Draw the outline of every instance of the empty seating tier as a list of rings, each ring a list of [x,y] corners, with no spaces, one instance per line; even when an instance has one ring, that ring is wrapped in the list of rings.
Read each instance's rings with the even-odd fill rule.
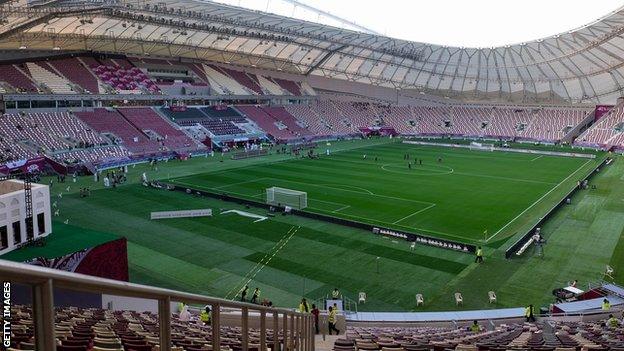
[[[202,147],[180,130],[176,128],[150,108],[123,108],[118,110],[124,117],[138,129],[144,131],[149,130],[158,134],[158,140],[165,146],[172,150],[179,151],[190,151]]]
[[[124,146],[133,153],[138,154],[145,154],[154,153],[167,150],[156,141],[150,139],[141,131],[135,127],[116,111],[98,108],[91,112],[81,112],[75,113],[79,118],[94,129],[100,133],[108,133],[118,140],[115,141]]]

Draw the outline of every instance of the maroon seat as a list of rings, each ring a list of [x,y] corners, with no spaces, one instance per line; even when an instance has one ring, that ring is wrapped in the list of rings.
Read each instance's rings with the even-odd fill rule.
[[[67,339],[69,340],[64,340],[62,341],[62,345],[69,346],[84,346],[88,347],[90,343],[90,339],[83,339],[71,340]]]
[[[129,344],[125,344],[124,347],[126,351],[152,351],[152,346],[150,345],[139,345]]]
[[[57,351],[87,351],[88,347],[86,346],[75,346],[61,345],[57,345]]]

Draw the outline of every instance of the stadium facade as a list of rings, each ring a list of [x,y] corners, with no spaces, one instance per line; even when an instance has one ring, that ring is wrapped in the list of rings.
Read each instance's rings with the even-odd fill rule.
[[[545,288],[519,292],[505,279],[533,275],[502,259],[522,255],[531,244],[542,242],[531,234],[573,198],[584,201],[601,193],[582,193],[596,177],[613,193],[617,187],[600,177],[610,177],[611,152],[624,151],[623,43],[624,7],[582,28],[535,41],[495,48],[458,48],[406,41],[205,1],[0,1],[0,172],[10,177],[39,172],[53,185],[60,213],[54,222],[66,241],[49,248],[59,257],[34,260],[44,267],[67,267],[65,272],[0,261],[8,310],[11,281],[27,287],[33,295],[9,309],[24,320],[10,335],[9,346],[47,350],[98,347],[169,351],[173,344],[192,350],[229,346],[232,350],[268,349],[315,350],[314,321],[303,303],[300,312],[273,308],[270,301],[248,304],[241,292],[275,256],[273,275],[258,284],[291,303],[300,297],[298,282],[302,277],[304,297],[308,278],[285,270],[291,267],[315,273],[315,302],[328,303],[320,291],[326,288],[325,274],[339,284],[344,277],[313,267],[278,256],[291,239],[332,252],[336,248],[362,261],[336,263],[351,268],[360,281],[349,287],[361,302],[393,307],[416,303],[416,309],[447,299],[459,310],[465,301],[457,286],[466,288],[466,304],[495,306],[499,290],[515,296],[501,304],[512,309],[426,314],[321,313],[323,324],[337,322],[350,340],[336,342],[336,350],[383,349],[380,334],[393,337],[386,347],[408,349],[400,341],[424,333],[432,338],[411,340],[412,350],[440,350],[486,342],[503,347],[571,346],[597,350],[598,344],[616,348],[619,342],[580,337],[555,337],[554,329],[531,323],[532,311],[516,306],[526,293],[542,299]],[[418,224],[419,215],[445,208],[441,202],[413,200],[424,192],[406,176],[416,164],[411,145],[394,138],[455,138],[451,146],[424,140],[425,173],[439,178],[449,175],[469,177],[474,204],[487,207],[480,215],[499,220],[503,211],[488,212],[507,193],[507,220],[489,233],[476,218],[470,236],[455,235],[457,242],[430,228],[426,236],[396,229],[407,222]],[[202,202],[217,208],[238,206],[236,211],[215,212],[214,233],[224,235],[218,240],[192,242],[215,256],[231,254],[232,266],[251,263],[250,271],[224,272],[226,284],[212,278],[207,284],[227,300],[127,283],[129,262],[148,282],[173,282],[205,293],[204,252],[199,252],[189,274],[178,269],[187,248],[177,240],[182,229],[145,221],[143,210],[157,206],[186,206]],[[618,308],[624,305],[624,290],[613,284],[600,284],[568,298],[581,303],[551,305],[550,311],[573,315],[570,325],[552,316],[546,321],[571,331],[582,320],[611,321],[602,299],[610,299]],[[259,217],[250,206],[274,211],[275,202],[258,200],[280,181],[296,189],[300,208],[308,207],[308,192],[316,192],[316,213],[293,210],[301,226],[268,212],[251,231],[247,219]],[[44,208],[46,214],[32,232],[46,237],[52,227],[49,187],[34,186],[34,200],[24,193],[24,212]],[[114,304],[102,306],[102,293],[153,300],[145,313],[111,311]],[[385,189],[389,175],[355,186],[354,178],[379,169],[392,173],[418,193]],[[480,245],[491,251],[485,258],[501,265],[487,267],[498,291],[481,283],[471,255],[484,253]],[[77,295],[55,311],[55,288],[98,295],[77,311]],[[129,258],[125,239],[99,241],[92,224],[127,233],[131,251],[145,253]],[[610,277],[609,253],[591,253],[608,255],[587,263],[586,277]],[[408,294],[386,282],[408,275],[428,291],[414,302],[413,285],[405,284]],[[424,325],[423,329],[395,330],[357,329],[384,323]],[[270,253],[237,246],[240,238],[268,242]],[[179,302],[195,304],[192,318],[198,328],[188,331]],[[351,249],[343,231],[346,225],[368,236]],[[487,318],[492,332],[466,331],[468,320]],[[473,215],[455,205],[430,222],[446,222],[450,216],[468,216]],[[240,159],[252,159],[256,179],[239,170]],[[340,180],[333,176],[341,161],[352,167]],[[497,158],[485,153],[506,151],[510,144],[521,151]],[[199,225],[193,221],[183,234],[196,240]],[[148,180],[147,173],[164,179],[157,167],[167,170],[168,183]],[[186,170],[159,161],[190,160]],[[280,289],[284,275],[293,281],[291,292]],[[380,275],[380,262],[395,270],[387,278]],[[303,182],[299,167],[320,178]],[[475,189],[490,191],[491,201],[481,201]],[[296,162],[313,162],[325,156],[326,168]],[[562,261],[574,256],[559,246],[557,253]],[[429,180],[428,188],[458,192]],[[594,248],[612,248],[618,241],[605,240]],[[142,228],[156,228],[146,241]],[[606,237],[619,228],[602,226]],[[342,154],[331,160],[333,143]],[[471,162],[472,153],[482,153],[480,162]],[[295,251],[288,258],[307,256],[307,252]],[[559,267],[546,260],[549,274]],[[29,237],[28,246],[46,242]],[[399,249],[399,238],[412,244]],[[109,191],[130,182],[121,192]],[[583,232],[577,240],[593,240]],[[161,236],[164,227],[175,235]],[[368,295],[357,284],[371,287]],[[375,150],[372,158],[360,150]],[[357,344],[361,337],[375,342]],[[8,231],[1,241],[11,243]],[[87,271],[92,277],[70,273]],[[206,164],[217,172],[205,173]],[[559,264],[571,268],[572,260]]]

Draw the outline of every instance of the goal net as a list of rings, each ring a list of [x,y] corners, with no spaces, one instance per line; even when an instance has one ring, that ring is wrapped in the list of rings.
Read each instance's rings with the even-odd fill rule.
[[[266,188],[266,203],[271,205],[284,206],[288,206],[295,209],[302,209],[307,207],[307,193],[305,192],[289,189],[277,187]]]
[[[484,144],[476,142],[471,142],[469,149],[475,151],[473,150],[482,151],[494,151],[494,145],[490,144]]]

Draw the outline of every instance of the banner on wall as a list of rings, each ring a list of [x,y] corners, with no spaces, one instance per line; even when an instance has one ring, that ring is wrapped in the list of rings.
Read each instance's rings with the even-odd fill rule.
[[[26,173],[34,173],[43,170],[46,162],[46,158],[42,156],[30,159],[26,159],[15,161],[9,162],[1,166],[0,167],[0,173],[8,174],[9,173],[18,170],[18,169]]]
[[[23,173],[35,173],[43,171],[46,166],[50,166],[55,171],[58,173],[65,174],[67,173],[67,168],[59,163],[48,158],[44,156],[41,156],[33,158],[9,162],[0,166],[0,173],[4,174],[8,174],[15,171],[19,170]]]
[[[386,126],[375,126],[371,127],[363,127],[359,128],[361,133],[366,134],[364,135],[377,134],[383,136],[398,135],[398,134],[394,128]]]
[[[127,242],[125,238],[121,238],[95,247],[85,249],[55,258],[50,258],[40,257],[24,262],[32,265],[50,268],[104,278],[122,281],[129,281],[127,250]]]

